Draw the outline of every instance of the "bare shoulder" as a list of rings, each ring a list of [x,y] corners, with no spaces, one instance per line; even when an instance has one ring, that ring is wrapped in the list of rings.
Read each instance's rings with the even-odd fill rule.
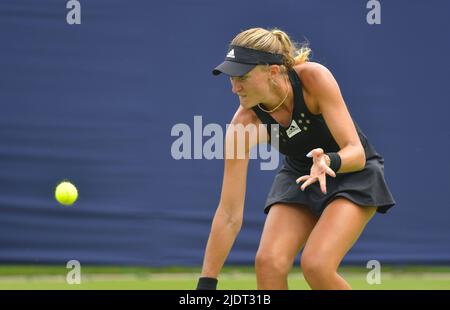
[[[231,121],[231,124],[241,124],[245,126],[251,124],[259,125],[260,121],[259,119],[256,115],[254,111],[250,109],[246,109],[241,106],[239,106],[239,107],[235,113]]]
[[[233,144],[235,142],[234,138],[236,134],[241,137],[244,137],[245,141],[245,148],[247,152],[254,146],[260,143],[264,143],[270,140],[266,127],[261,128],[260,124],[262,124],[260,120],[256,114],[253,110],[244,108],[239,106],[231,122],[231,126],[228,127],[227,132],[227,137],[232,137]],[[246,137],[248,133],[250,139],[248,142]]]
[[[336,82],[331,72],[328,68],[321,64],[314,62],[306,62],[293,67],[299,76],[305,89],[310,93],[315,93],[328,86],[334,85]]]

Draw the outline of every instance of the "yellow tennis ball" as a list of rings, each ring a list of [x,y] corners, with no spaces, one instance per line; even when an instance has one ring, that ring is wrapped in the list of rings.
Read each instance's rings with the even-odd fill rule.
[[[57,201],[63,205],[67,205],[67,206],[71,205],[77,200],[78,196],[78,192],[76,187],[71,183],[67,181],[64,181],[59,184],[56,188],[55,193],[55,197]]]

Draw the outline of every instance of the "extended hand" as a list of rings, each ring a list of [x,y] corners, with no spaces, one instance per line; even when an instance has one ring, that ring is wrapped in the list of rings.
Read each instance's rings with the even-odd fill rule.
[[[314,149],[305,156],[313,158],[313,164],[310,170],[310,175],[306,175],[302,176],[296,180],[297,183],[304,182],[300,188],[303,192],[306,187],[318,181],[319,181],[320,186],[322,193],[327,194],[326,187],[326,173],[332,177],[336,177],[335,173],[326,163],[324,151],[320,148]]]

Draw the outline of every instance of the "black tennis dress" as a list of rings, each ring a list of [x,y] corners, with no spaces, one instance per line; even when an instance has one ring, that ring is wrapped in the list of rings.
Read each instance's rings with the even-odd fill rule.
[[[337,152],[340,148],[332,136],[322,116],[310,113],[304,102],[301,82],[295,70],[291,69],[288,73],[294,95],[294,104],[292,121],[289,128],[285,128],[277,123],[269,114],[263,111],[256,106],[252,108],[263,124],[267,125],[269,135],[279,134],[279,152],[285,155],[283,166],[277,174],[273,183],[265,204],[264,212],[268,213],[271,206],[277,203],[297,203],[307,206],[315,215],[320,216],[328,204],[336,197],[344,197],[361,206],[372,206],[377,207],[377,212],[386,213],[395,203],[384,178],[384,159],[369,142],[355,122],[355,126],[365,152],[366,160],[365,168],[361,171],[346,173],[336,173],[335,179],[327,175],[327,194],[321,193],[319,181],[307,186],[304,191],[300,190],[300,184],[296,184],[296,179],[304,175],[309,175],[313,160],[305,155],[315,148],[321,148],[326,152]],[[279,131],[270,131],[271,125],[278,125]]]

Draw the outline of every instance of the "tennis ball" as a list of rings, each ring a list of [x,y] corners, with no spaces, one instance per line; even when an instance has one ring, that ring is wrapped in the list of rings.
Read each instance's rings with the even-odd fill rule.
[[[71,183],[67,181],[62,181],[56,188],[55,193],[55,197],[57,201],[63,205],[67,206],[71,205],[77,200],[78,196],[78,192],[76,187]]]

